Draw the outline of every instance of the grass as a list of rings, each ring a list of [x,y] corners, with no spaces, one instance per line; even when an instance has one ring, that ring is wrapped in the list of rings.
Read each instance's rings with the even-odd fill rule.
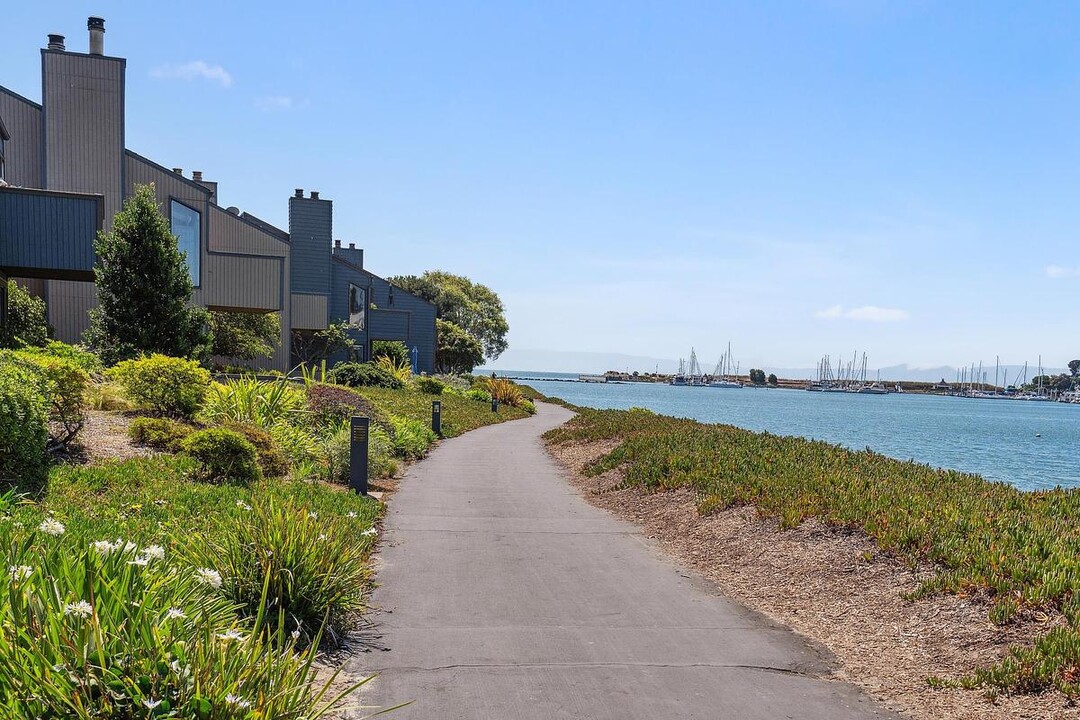
[[[373,387],[361,387],[354,390],[368,399],[384,414],[393,415],[418,421],[430,427],[432,401],[436,399],[442,401],[442,429],[444,437],[455,437],[480,427],[509,420],[526,418],[530,416],[524,409],[500,406],[498,413],[492,413],[489,404],[446,392],[438,397],[410,388],[395,390]]]
[[[1068,624],[1039,638],[1033,647],[1018,647],[997,667],[974,669],[970,677],[937,683],[1012,692],[1034,692],[1054,687],[1072,699],[1080,694],[1080,491],[1059,489],[1027,493],[974,475],[895,460],[868,450],[852,451],[826,443],[660,416],[645,410],[605,411],[579,409],[579,414],[565,426],[548,432],[546,438],[555,443],[617,439],[621,443],[587,470],[595,474],[620,467],[628,484],[651,492],[686,486],[696,491],[700,513],[745,505],[754,506],[761,515],[776,518],[789,529],[812,517],[828,525],[862,531],[884,549],[913,566],[922,565],[936,570],[914,596],[939,592],[986,595],[992,603],[988,619],[999,624],[1014,621],[1021,609],[1062,612]]]

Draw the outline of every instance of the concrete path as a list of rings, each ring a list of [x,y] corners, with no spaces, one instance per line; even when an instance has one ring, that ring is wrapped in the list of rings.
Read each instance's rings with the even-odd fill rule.
[[[389,651],[364,654],[357,661],[363,669],[380,673],[363,696],[364,705],[389,706],[409,699],[416,702],[387,716],[404,720],[559,720],[566,719],[629,720],[818,718],[836,720],[892,717],[850,685],[818,679],[828,668],[828,659],[792,633],[715,594],[706,583],[662,556],[634,527],[583,501],[540,445],[539,434],[567,420],[571,413],[555,405],[541,405],[537,417],[481,429],[444,443],[429,459],[414,466],[391,501],[373,604],[384,611],[374,617]]]

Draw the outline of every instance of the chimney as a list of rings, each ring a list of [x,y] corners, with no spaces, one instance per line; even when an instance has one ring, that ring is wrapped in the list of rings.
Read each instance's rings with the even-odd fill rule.
[[[88,18],[87,25],[89,32],[89,54],[100,56],[104,55],[104,36],[105,32],[104,23],[104,18],[92,16]]]
[[[48,34],[48,42],[47,49],[52,50],[65,51],[65,36],[58,34]]]
[[[317,191],[311,191],[310,194],[310,199],[317,200],[319,199],[319,192]]]
[[[304,194],[304,192],[302,188],[295,188],[294,193],[294,197],[299,198],[303,198]]]
[[[192,174],[192,180],[196,182],[202,182],[203,178],[202,171],[198,170],[194,170]]]
[[[349,243],[348,245],[348,249],[353,250],[357,249],[356,248],[355,243]]]
[[[334,244],[335,248],[340,249],[341,247],[341,241],[342,240],[338,239],[334,241]]]
[[[177,174],[183,176],[183,169],[181,168],[175,167],[171,169],[173,170],[172,171]]]

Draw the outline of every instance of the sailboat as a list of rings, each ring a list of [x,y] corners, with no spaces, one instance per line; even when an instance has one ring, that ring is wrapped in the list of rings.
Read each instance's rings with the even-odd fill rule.
[[[729,340],[727,351],[718,362],[713,376],[713,380],[709,383],[709,387],[718,388],[727,388],[734,389],[743,387],[731,371],[731,345]]]
[[[696,351],[692,348],[690,356],[689,377],[688,376],[689,385],[694,386],[702,386],[706,385],[705,377],[702,372],[696,355]]]
[[[671,384],[677,386],[686,386],[687,384],[685,359],[680,358],[679,363],[679,368],[677,374],[672,378]]]

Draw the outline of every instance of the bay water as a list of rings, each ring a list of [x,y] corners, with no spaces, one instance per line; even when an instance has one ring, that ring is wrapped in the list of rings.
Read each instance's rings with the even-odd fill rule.
[[[558,397],[576,405],[602,409],[648,408],[658,413],[710,423],[724,423],[751,430],[823,440],[854,449],[869,448],[895,458],[980,474],[987,479],[1007,482],[1027,491],[1057,487],[1080,487],[1080,406],[1051,402],[974,399],[915,394],[864,395],[767,388],[726,389],[702,387],[680,387],[649,383],[586,383],[567,381],[577,376],[555,373],[504,372],[498,374],[517,378],[548,396]]]

